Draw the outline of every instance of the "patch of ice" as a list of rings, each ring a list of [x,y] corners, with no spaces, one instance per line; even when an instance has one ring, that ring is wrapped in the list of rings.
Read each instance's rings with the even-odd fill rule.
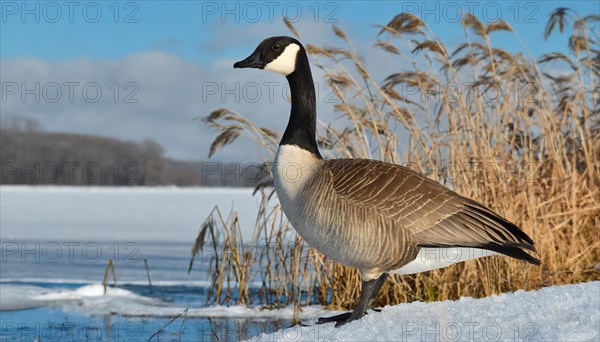
[[[76,279],[54,278],[21,277],[23,278],[0,278],[0,286],[4,286],[3,284],[13,283],[14,284],[32,283],[47,284],[79,284],[83,285],[91,283],[89,279]],[[152,286],[171,286],[194,287],[209,287],[212,282],[208,280],[152,280]],[[119,285],[136,285],[147,286],[148,283],[147,279],[139,280],[123,280],[119,279]],[[262,282],[256,281],[249,283],[249,288],[259,288],[262,286]]]
[[[104,288],[102,284],[90,284],[74,290],[63,290],[48,292],[35,296],[34,299],[42,301],[49,301],[72,300],[83,299],[87,297],[98,297],[106,295],[107,296],[118,297],[145,298],[130,291],[118,288],[108,287],[106,289],[106,293],[104,293]]]
[[[94,284],[86,285],[76,289],[55,289],[26,285],[3,284],[0,288],[0,311],[18,310],[51,305],[69,308],[81,308],[86,313],[111,313],[114,307],[119,308],[130,306],[135,307],[140,306],[156,306],[165,305],[165,303],[157,299],[141,296],[125,289],[108,287],[105,295],[103,285],[99,284]]]
[[[44,305],[43,301],[36,300],[34,297],[38,295],[41,288],[36,286],[20,286],[0,285],[0,311],[11,310],[19,310],[35,308]]]
[[[98,315],[115,314],[124,316],[149,317],[173,317],[188,309],[186,317],[243,318],[257,318],[292,319],[294,314],[293,306],[284,307],[280,309],[267,309],[260,307],[248,307],[243,305],[231,306],[213,306],[201,308],[187,308],[177,304],[167,302],[154,298],[143,296],[122,288],[108,287],[106,295],[102,284],[90,284],[74,289],[56,289],[25,285],[4,284],[0,285],[0,311],[18,310],[44,306],[51,306],[58,307],[84,315]],[[319,306],[303,307],[299,315],[300,319],[308,319],[320,315],[334,314],[337,312],[324,310]]]

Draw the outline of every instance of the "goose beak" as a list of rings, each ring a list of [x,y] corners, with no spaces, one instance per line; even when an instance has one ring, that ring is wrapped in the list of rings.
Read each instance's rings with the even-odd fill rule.
[[[235,68],[254,68],[263,69],[266,63],[262,61],[260,57],[260,52],[256,51],[254,51],[250,56],[243,60],[235,63],[233,66]]]

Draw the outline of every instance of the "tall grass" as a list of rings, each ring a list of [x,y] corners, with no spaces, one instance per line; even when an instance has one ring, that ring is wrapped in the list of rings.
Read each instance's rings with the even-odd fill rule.
[[[536,61],[527,55],[515,54],[493,46],[495,31],[512,33],[516,43],[521,39],[505,21],[486,24],[470,13],[461,20],[466,41],[450,52],[424,22],[412,14],[401,13],[381,28],[373,46],[394,56],[403,68],[394,71],[395,65],[387,65],[388,76],[379,82],[370,70],[381,69],[382,65],[365,65],[358,53],[369,53],[356,48],[341,28],[332,26],[341,47],[306,45],[314,66],[323,70],[338,100],[333,109],[344,119],[335,123],[319,122],[318,143],[326,158],[372,158],[406,165],[439,181],[463,195],[479,201],[518,225],[534,240],[540,254],[542,266],[534,266],[506,257],[497,256],[474,260],[422,274],[390,277],[377,298],[377,306],[417,300],[424,301],[454,299],[463,296],[481,297],[495,293],[600,279],[600,125],[599,82],[600,66],[599,37],[589,27],[598,23],[599,16],[580,17],[568,9],[559,8],[550,16],[545,33],[545,38],[559,31],[569,31],[568,54],[556,52],[544,55]],[[213,300],[223,302],[229,298],[223,292],[238,291],[237,303],[248,303],[248,285],[252,278],[262,281],[263,303],[270,306],[293,304],[297,307],[316,302],[334,308],[352,308],[360,296],[361,281],[357,271],[330,261],[305,245],[288,224],[270,188],[260,190],[263,205],[258,213],[252,243],[242,241],[235,213],[226,218],[213,211],[194,247],[198,253],[209,230],[219,250],[212,263]],[[221,132],[211,147],[211,154],[235,140],[240,134],[248,134],[263,146],[267,155],[273,156],[281,133],[257,126],[240,115],[224,108],[211,113],[204,121]],[[291,23],[286,22],[293,34],[299,35]],[[500,89],[505,97],[493,100]]]

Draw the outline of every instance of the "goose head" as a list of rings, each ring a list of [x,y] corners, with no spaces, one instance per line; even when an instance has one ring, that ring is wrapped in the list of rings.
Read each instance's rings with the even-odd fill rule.
[[[251,55],[245,59],[234,64],[234,68],[254,68],[272,71],[288,76],[294,72],[297,68],[299,51],[303,50],[301,43],[292,37],[284,36],[277,36],[268,38],[262,41]]]
[[[318,159],[322,159],[316,141],[316,93],[306,50],[298,40],[287,36],[278,36],[268,38],[262,41],[250,56],[245,59],[234,64],[234,68],[254,68],[272,71],[286,76],[290,87],[291,101],[290,119],[280,142],[280,146],[287,145],[294,145],[305,150]]]

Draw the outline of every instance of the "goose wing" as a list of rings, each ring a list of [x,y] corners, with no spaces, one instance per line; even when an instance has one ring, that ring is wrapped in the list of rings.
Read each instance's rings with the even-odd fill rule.
[[[539,265],[539,260],[522,249],[536,252],[533,241],[518,227],[479,203],[462,196],[423,175],[402,166],[373,160],[349,159],[328,160],[324,165],[324,169],[329,172],[335,193],[340,199],[369,210],[370,214],[383,216],[397,223],[396,229],[407,229],[412,233],[420,247],[470,247],[491,250]]]

